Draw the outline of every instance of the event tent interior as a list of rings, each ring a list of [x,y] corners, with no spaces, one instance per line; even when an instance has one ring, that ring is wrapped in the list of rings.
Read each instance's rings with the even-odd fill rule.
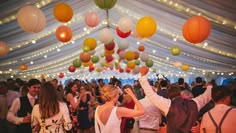
[[[135,64],[135,68],[131,67],[131,69],[126,70],[127,59],[119,60],[120,56],[116,53],[120,43],[124,42],[124,40],[128,41],[128,48],[124,51],[134,51],[138,52],[140,58],[144,55],[148,55],[148,59],[153,61],[153,66],[149,68],[149,77],[155,78],[156,74],[161,74],[172,80],[178,77],[183,77],[187,78],[199,76],[207,78],[227,78],[235,76],[236,68],[236,7],[235,9],[236,1],[232,0],[223,1],[221,0],[118,0],[112,8],[108,10],[100,9],[93,0],[0,0],[0,40],[6,43],[10,51],[5,55],[0,57],[0,79],[15,78],[29,79],[33,77],[50,79],[57,78],[59,73],[64,73],[63,79],[72,78],[84,79],[99,78],[109,78],[113,76],[120,78],[132,78],[136,79],[140,76],[138,73],[138,67],[147,64],[140,59],[140,65]],[[36,33],[24,31],[19,25],[17,19],[17,14],[20,9],[28,5],[32,5],[37,7],[44,13],[46,20],[46,24],[42,31]],[[209,20],[211,26],[209,35],[204,41],[194,44],[186,40],[183,36],[182,29],[185,22],[193,16],[202,16]],[[73,64],[74,60],[79,58],[84,49],[84,39],[91,37],[97,40],[97,46],[93,51],[89,51],[92,56],[98,56],[100,59],[98,63],[94,64],[92,69],[85,63],[74,72],[69,72],[68,67]],[[112,61],[108,63],[104,56],[104,45],[99,39],[99,34],[105,28],[110,29],[114,38],[115,47]],[[145,38],[139,36],[136,31],[136,25],[140,18],[145,16],[149,16],[155,20],[157,28],[155,32],[152,36]],[[73,17],[69,22],[63,23],[57,20],[54,16],[54,7],[61,2],[68,4],[73,10]],[[125,39],[117,35],[116,28],[120,19],[124,17],[129,18],[133,22],[131,34]],[[72,31],[73,35],[71,40],[67,42],[62,42],[57,39],[56,34],[56,29],[62,25],[68,26]],[[89,27],[85,21],[85,15],[89,12],[95,12],[99,17],[99,22],[97,26],[93,27]],[[173,55],[171,50],[174,45],[182,50],[178,56]],[[189,66],[188,70],[183,71],[181,65],[185,64]],[[28,67],[23,70],[19,67],[23,64]],[[138,50],[140,46],[144,46],[145,50],[143,51]],[[179,66],[173,65],[178,62]]]

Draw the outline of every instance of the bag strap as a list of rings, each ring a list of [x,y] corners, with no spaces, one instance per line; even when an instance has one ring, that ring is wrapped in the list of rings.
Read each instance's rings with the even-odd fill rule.
[[[220,122],[219,127],[217,124],[211,114],[209,110],[208,114],[209,116],[216,128],[216,133],[219,133],[217,132],[221,133],[222,131],[221,132],[221,127],[223,123],[223,122],[228,114],[233,108],[234,107],[232,107],[228,109],[224,114]]]

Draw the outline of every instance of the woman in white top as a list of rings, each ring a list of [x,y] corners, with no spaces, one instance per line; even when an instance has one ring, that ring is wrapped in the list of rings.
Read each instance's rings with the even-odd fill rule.
[[[120,129],[121,119],[123,117],[134,117],[139,116],[144,114],[144,109],[133,93],[130,89],[130,88],[124,90],[127,94],[131,96],[137,108],[136,110],[123,107],[116,107],[115,104],[117,101],[119,97],[119,91],[117,87],[112,85],[106,85],[102,87],[101,92],[101,96],[102,98],[105,102],[106,103],[102,105],[97,107],[95,113],[95,129],[96,133],[120,133]]]
[[[72,128],[71,120],[69,114],[68,108],[66,104],[66,103],[59,101],[58,97],[57,96],[56,90],[52,85],[50,82],[45,82],[40,90],[39,103],[33,107],[33,109],[31,118],[32,122],[31,124],[32,128],[32,132],[34,133],[38,132],[43,133],[64,133]]]

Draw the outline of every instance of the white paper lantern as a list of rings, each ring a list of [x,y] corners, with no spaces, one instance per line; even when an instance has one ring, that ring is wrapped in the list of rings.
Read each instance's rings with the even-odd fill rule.
[[[31,32],[35,33],[39,32],[43,30],[46,24],[46,19],[44,13],[39,9],[35,6],[33,6],[29,5],[31,6],[26,6],[20,9],[17,14],[17,20],[19,25],[23,30],[27,32]]]
[[[131,31],[132,29],[132,23],[133,23],[131,19],[128,17],[122,17],[118,22],[118,26],[119,30],[125,33]]]
[[[149,55],[145,53],[142,53],[140,57],[141,61],[145,62],[149,59]]]
[[[111,43],[113,40],[113,35],[111,30],[107,28],[105,28],[101,30],[98,34],[98,38],[100,41],[101,42],[105,44]]]
[[[127,39],[121,39],[118,44],[118,47],[122,50],[124,50],[128,48],[129,47],[129,43]]]

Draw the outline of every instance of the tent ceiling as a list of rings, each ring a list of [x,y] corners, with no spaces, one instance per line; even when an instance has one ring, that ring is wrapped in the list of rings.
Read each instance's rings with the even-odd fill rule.
[[[236,12],[235,8],[236,2],[233,0],[224,1],[218,0],[200,0],[196,1],[192,0],[117,0],[116,6],[109,10],[109,25],[115,37],[116,44],[119,43],[120,38],[116,35],[115,28],[118,21],[121,17],[126,16],[130,17],[134,23],[133,30],[138,19],[144,16],[151,16],[156,20],[158,27],[155,35],[147,39],[139,40],[132,36],[128,37],[130,45],[129,50],[137,50],[138,46],[142,44],[146,47],[145,52],[154,60],[155,64],[151,69],[167,75],[186,74],[196,74],[194,75],[210,74],[215,75],[223,73],[226,75],[236,70]],[[28,76],[38,76],[42,74],[50,76],[55,76],[60,72],[66,72],[68,76],[91,78],[97,75],[97,72],[88,73],[88,68],[81,68],[74,73],[70,73],[67,69],[74,59],[79,57],[82,48],[83,40],[88,37],[93,37],[97,39],[98,33],[101,29],[107,27],[106,20],[106,11],[97,8],[93,0],[30,0],[21,0],[21,3],[17,0],[4,1],[0,2],[0,40],[5,41],[11,50],[6,57],[0,57],[0,76],[5,76],[14,75],[17,77]],[[44,30],[38,33],[26,33],[20,28],[14,16],[20,8],[26,5],[33,5],[44,4],[41,8],[46,17],[47,24]],[[209,19],[211,23],[211,33],[207,40],[199,44],[194,45],[185,41],[182,35],[182,26],[188,18],[196,15],[203,15]],[[65,43],[59,42],[55,36],[55,29],[59,26],[64,24],[54,19],[53,12],[53,7],[60,2],[65,2],[73,8],[74,14],[72,21],[66,24],[73,30],[73,42]],[[84,15],[90,11],[97,12],[101,20],[100,25],[95,28],[91,28],[87,27],[84,21]],[[173,64],[176,60],[190,65],[190,69],[187,73],[179,69],[174,68]],[[181,55],[177,56],[170,55],[170,48],[175,45],[179,46],[182,50]],[[103,44],[99,43],[96,49],[96,55],[101,55],[103,48]],[[26,64],[28,69],[22,72],[19,69],[20,64]],[[36,44],[32,44],[32,40],[36,40]],[[29,63],[33,60],[33,64]],[[112,73],[108,73],[110,76]]]

